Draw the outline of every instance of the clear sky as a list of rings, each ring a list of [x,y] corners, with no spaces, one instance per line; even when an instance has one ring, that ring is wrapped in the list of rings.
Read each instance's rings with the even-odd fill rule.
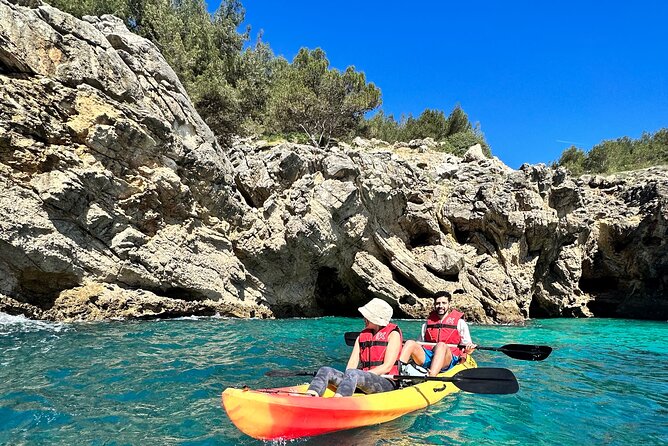
[[[323,48],[332,66],[341,70],[352,64],[382,90],[382,110],[398,119],[403,114],[417,116],[426,108],[439,109],[449,113],[458,102],[473,122],[479,122],[493,153],[510,167],[517,168],[523,163],[549,162],[558,159],[562,151],[573,144],[586,150],[603,140],[627,136],[637,138],[645,131],[653,132],[668,125],[668,1],[589,1],[585,0],[535,1],[394,1],[242,0],[253,39],[260,30],[275,53],[291,60],[301,47]],[[208,0],[211,10],[219,5]]]

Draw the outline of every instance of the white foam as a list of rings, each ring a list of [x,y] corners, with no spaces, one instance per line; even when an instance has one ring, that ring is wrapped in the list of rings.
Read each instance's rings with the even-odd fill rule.
[[[184,316],[182,317],[173,318],[172,320],[178,321],[179,320],[195,320],[195,321],[204,319],[200,316]]]
[[[206,316],[198,316],[194,315],[190,316],[184,316],[171,319],[172,320],[193,320],[197,321],[201,320],[220,319],[231,319],[230,317],[226,316],[222,316],[218,313],[214,314],[216,315]]]
[[[28,319],[22,315],[15,316],[0,312],[0,333],[5,334],[13,332],[31,332],[44,330],[47,331],[59,332],[64,330],[68,327],[62,323]]]

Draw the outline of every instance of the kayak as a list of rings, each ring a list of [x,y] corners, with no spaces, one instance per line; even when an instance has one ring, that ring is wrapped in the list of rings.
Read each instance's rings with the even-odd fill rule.
[[[222,394],[222,404],[229,418],[240,431],[254,438],[262,440],[287,440],[317,435],[386,422],[436,403],[448,395],[460,391],[452,382],[426,381],[397,390],[373,394],[355,394],[349,397],[333,398],[334,389],[328,388],[322,398],[305,395],[308,384],[269,389],[227,388]],[[445,377],[450,377],[459,372],[477,367],[475,360],[469,355],[466,361],[439,375]]]

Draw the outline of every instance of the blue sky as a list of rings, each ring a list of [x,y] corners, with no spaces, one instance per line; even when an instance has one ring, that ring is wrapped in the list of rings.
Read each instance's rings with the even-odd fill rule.
[[[260,31],[275,53],[291,60],[301,47],[323,48],[332,66],[341,70],[352,64],[382,90],[383,110],[398,119],[403,114],[417,116],[426,108],[439,109],[448,113],[459,103],[473,122],[479,122],[494,154],[514,169],[525,163],[552,162],[572,143],[585,150],[604,140],[627,136],[637,138],[645,131],[653,132],[668,125],[668,1],[563,1],[555,2],[525,1],[431,2],[362,1],[242,0],[253,38]],[[210,10],[218,5],[209,2]]]

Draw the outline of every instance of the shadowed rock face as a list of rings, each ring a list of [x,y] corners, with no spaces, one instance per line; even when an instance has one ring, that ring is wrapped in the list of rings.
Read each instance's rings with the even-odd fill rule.
[[[46,5],[25,7],[0,1],[0,311],[58,320],[163,317],[218,314],[242,317],[357,315],[357,308],[373,296],[392,302],[397,316],[422,317],[431,309],[431,295],[445,289],[471,320],[483,322],[519,322],[529,317],[612,316],[667,319],[668,244],[668,170],[656,168],[614,176],[571,178],[566,171],[526,165],[516,171],[472,148],[463,159],[430,150],[431,140],[390,147],[380,141],[359,140],[325,150],[302,145],[241,139],[223,150],[194,109],[175,74],[150,42],[128,32],[119,20],[109,16],[81,21]]]

